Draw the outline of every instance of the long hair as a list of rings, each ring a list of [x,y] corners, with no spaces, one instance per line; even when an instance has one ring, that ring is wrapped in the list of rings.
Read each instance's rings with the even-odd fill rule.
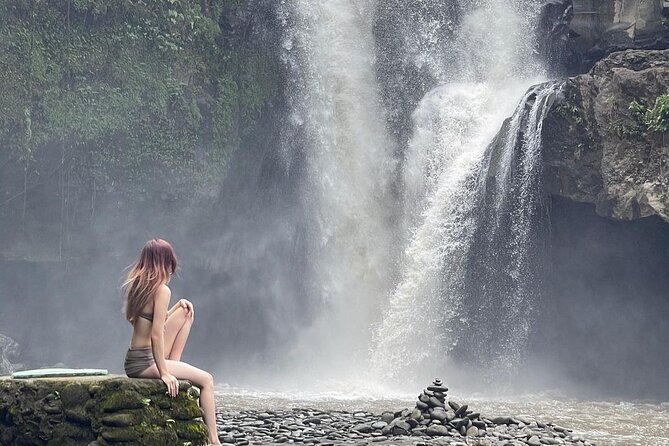
[[[153,298],[161,285],[167,282],[170,275],[176,272],[177,264],[176,256],[171,244],[162,239],[154,238],[145,244],[138,259],[132,266],[122,286],[123,302],[123,312],[127,320],[132,324],[142,310]]]

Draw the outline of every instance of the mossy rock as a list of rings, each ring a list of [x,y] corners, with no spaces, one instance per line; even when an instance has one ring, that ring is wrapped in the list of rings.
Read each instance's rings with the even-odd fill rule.
[[[53,430],[52,437],[48,443],[49,445],[84,444],[95,440],[95,436],[91,429],[87,427],[73,424],[71,423],[62,423],[55,426]]]
[[[182,404],[176,405],[172,408],[169,412],[174,419],[179,420],[190,420],[204,416],[202,410],[199,406],[196,401],[191,401]]]
[[[79,424],[90,425],[91,421],[91,417],[84,408],[75,408],[71,409],[62,409],[66,419]]]
[[[136,392],[129,390],[120,390],[115,392],[107,394],[106,398],[101,402],[101,409],[105,412],[112,412],[125,409],[139,409],[147,405],[151,401]]]
[[[6,445],[13,444],[14,440],[18,434],[18,429],[15,427],[3,427],[0,431],[0,444]]]
[[[179,439],[175,430],[171,427],[152,425],[148,423],[143,423],[139,425],[122,428],[105,428],[101,433],[100,437],[108,444],[118,445],[118,443],[147,446],[158,446],[181,445]],[[193,438],[200,441],[203,437]],[[204,438],[206,438],[206,427],[205,434]]]
[[[202,438],[207,436],[208,432],[206,426],[202,423],[195,421],[175,421],[174,428],[179,438],[185,440],[192,441],[196,441]]]
[[[142,435],[136,430],[132,428],[107,428],[101,432],[101,435],[105,440],[115,442],[124,442],[138,440]]]
[[[64,386],[63,389],[58,393],[63,406],[65,408],[79,407],[85,405],[86,402],[91,399],[91,395],[87,387],[80,383],[74,382]]]
[[[160,396],[155,396],[152,400],[155,405],[159,408],[164,410],[171,409],[175,402],[175,398],[170,397],[166,395],[162,395]]]
[[[165,387],[161,380],[135,379],[120,377],[105,377],[104,379],[58,378],[23,380],[8,380],[0,377],[0,444],[37,445],[41,446],[87,444],[96,441],[99,445],[130,446],[183,446],[184,442],[190,442],[192,446],[207,445],[207,431],[200,419],[202,414],[196,399],[197,393],[189,382],[180,380],[180,391],[177,397],[171,398],[165,395]]]

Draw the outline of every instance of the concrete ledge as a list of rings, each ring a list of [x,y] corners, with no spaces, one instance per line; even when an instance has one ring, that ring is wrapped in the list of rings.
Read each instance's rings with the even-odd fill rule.
[[[0,376],[0,444],[5,445],[67,446],[72,445],[109,446],[114,445],[135,446],[198,446],[207,444],[207,430],[201,419],[202,413],[198,404],[199,390],[187,381],[180,381],[178,397],[171,398],[166,393],[166,386],[161,380],[132,378],[120,375],[60,377],[21,379]]]

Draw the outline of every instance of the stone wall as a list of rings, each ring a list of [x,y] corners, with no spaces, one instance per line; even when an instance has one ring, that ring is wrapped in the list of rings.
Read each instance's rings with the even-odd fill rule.
[[[201,419],[202,413],[198,403],[199,391],[187,381],[180,381],[179,394],[173,398],[166,395],[166,387],[162,381],[153,379],[131,379],[117,374],[101,377],[84,377],[21,379],[0,378],[0,445],[32,446],[55,445],[61,446],[76,445],[102,446],[117,445],[167,446],[171,445],[194,446],[207,444],[207,430]]]

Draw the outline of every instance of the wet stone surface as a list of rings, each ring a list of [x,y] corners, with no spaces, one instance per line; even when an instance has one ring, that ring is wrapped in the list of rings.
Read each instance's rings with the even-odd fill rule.
[[[345,445],[441,445],[464,446],[533,446],[550,445],[589,446],[593,444],[564,427],[524,417],[502,416],[486,416],[478,413],[468,407],[446,399],[447,390],[438,379],[418,397],[416,408],[407,408],[400,411],[375,414],[370,412],[322,411],[309,408],[271,411],[244,410],[240,411],[226,411],[216,414],[221,443],[241,445],[255,444],[298,443],[326,446]]]

